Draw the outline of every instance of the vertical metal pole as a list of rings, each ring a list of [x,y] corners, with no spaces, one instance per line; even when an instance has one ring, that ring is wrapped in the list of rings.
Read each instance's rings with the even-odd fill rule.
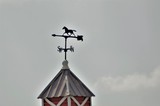
[[[64,49],[65,53],[65,60],[67,60],[67,37],[65,37],[65,51]]]

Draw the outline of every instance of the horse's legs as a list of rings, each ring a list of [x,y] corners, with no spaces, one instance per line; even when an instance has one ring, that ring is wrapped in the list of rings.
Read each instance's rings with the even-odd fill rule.
[[[75,36],[74,31],[72,34]]]
[[[71,31],[71,35],[72,33],[75,37],[74,31]]]

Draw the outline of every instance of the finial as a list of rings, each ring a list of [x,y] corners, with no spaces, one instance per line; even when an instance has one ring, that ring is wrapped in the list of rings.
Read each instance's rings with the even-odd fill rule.
[[[68,61],[66,60],[65,59],[62,63],[63,66],[62,69],[69,69],[68,65]]]
[[[75,33],[76,31],[77,30],[68,29],[68,28],[64,26],[62,29],[63,30],[64,30],[66,31],[62,34],[64,35],[60,35],[52,34],[53,37],[61,37],[65,38],[65,48],[63,48],[59,46],[56,48],[58,48],[58,52],[60,52],[64,51],[65,53],[65,60],[67,60],[67,51],[70,50],[72,52],[74,52],[74,47],[72,46],[69,47],[71,48],[67,48],[67,39],[70,38],[76,38],[79,42],[80,40],[83,41],[83,35],[75,35],[74,31]]]

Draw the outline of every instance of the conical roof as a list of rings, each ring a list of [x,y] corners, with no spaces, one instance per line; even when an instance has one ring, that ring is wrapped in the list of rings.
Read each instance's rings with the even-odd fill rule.
[[[64,61],[63,63],[63,67],[60,71],[53,79],[48,85],[42,92],[42,93],[37,97],[42,99],[47,98],[68,96],[81,96],[88,97],[95,96],[82,82],[68,67],[68,61]]]

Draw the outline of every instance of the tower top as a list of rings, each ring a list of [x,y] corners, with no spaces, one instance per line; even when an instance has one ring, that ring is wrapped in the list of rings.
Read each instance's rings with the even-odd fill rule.
[[[67,46],[67,39],[70,38],[76,38],[79,42],[80,40],[83,41],[83,35],[75,35],[74,31],[75,33],[76,31],[77,30],[68,29],[68,28],[64,26],[62,29],[66,31],[61,35],[52,34],[53,37],[60,37],[65,38],[65,47],[63,48],[59,46],[58,47],[58,52],[60,52],[64,51],[65,53],[65,60],[67,60],[67,51],[70,50],[72,52],[74,52],[74,47],[72,46],[71,45],[68,49]]]
[[[59,73],[57,74],[47,86],[38,97],[39,98],[43,99],[47,98],[60,97],[73,96],[86,97],[90,97],[95,96],[87,87],[69,68],[68,65],[68,61],[66,60],[64,60],[62,64],[63,64],[63,66]]]

